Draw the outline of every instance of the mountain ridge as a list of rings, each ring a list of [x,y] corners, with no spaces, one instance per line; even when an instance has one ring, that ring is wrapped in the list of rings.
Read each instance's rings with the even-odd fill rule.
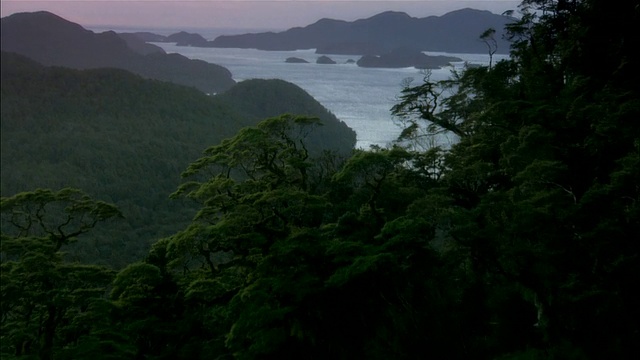
[[[464,8],[447,13],[441,16],[430,16],[422,18],[415,18],[403,12],[393,11],[386,11],[364,19],[348,21],[324,18],[304,27],[295,27],[279,32],[248,33],[237,35],[221,35],[210,41],[179,44],[185,46],[232,48],[249,48],[272,51],[285,51],[309,49],[316,49],[317,54],[381,55],[399,47],[410,47],[425,51],[457,53],[486,53],[486,46],[479,38],[482,33],[489,28],[494,28],[496,32],[495,39],[498,45],[497,53],[507,54],[510,49],[510,43],[504,39],[506,25],[513,22],[515,18],[494,14],[486,10]]]
[[[23,55],[47,66],[60,66],[78,69],[87,69],[109,67],[118,68],[130,71],[147,78],[173,82],[181,85],[192,86],[206,93],[223,92],[235,84],[230,71],[222,66],[194,61],[182,56],[170,56],[148,44],[135,43],[135,40],[124,38],[112,31],[95,33],[45,10],[31,13],[18,13],[1,18],[1,50]]]

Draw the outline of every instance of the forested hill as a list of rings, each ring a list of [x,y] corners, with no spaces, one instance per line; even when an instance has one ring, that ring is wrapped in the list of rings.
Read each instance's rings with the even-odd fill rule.
[[[194,214],[180,202],[167,199],[180,183],[180,173],[207,148],[236,133],[240,128],[254,124],[273,113],[255,108],[249,117],[236,106],[254,101],[261,102],[260,94],[237,91],[223,99],[206,95],[194,89],[142,78],[122,70],[110,69],[75,70],[55,67],[46,67],[19,55],[2,52],[1,107],[1,194],[6,196],[36,188],[78,187],[92,195],[118,205],[127,219],[104,234],[102,245],[88,244],[79,250],[82,258],[119,266],[145,255],[151,241],[173,233]],[[260,81],[259,87],[274,97],[268,100],[282,112],[318,113],[325,124],[311,135],[318,137],[316,143],[346,156],[355,144],[355,133],[295,85],[284,86],[280,81]],[[251,80],[241,85],[251,89]]]
[[[498,53],[509,53],[510,43],[503,38],[505,26],[516,20],[511,17],[494,14],[490,12],[466,8],[438,16],[433,16],[422,18],[414,18],[405,13],[391,11],[378,14],[366,19],[360,19],[352,22],[330,19],[322,19],[311,25],[293,28],[277,33],[270,32],[264,33],[220,36],[212,41],[204,43],[200,40],[190,45],[196,46],[250,48],[266,50],[291,50],[316,48],[318,53],[330,54],[380,55],[401,47],[415,48],[424,51],[435,51],[455,53],[487,53],[487,47],[479,38],[482,33],[491,27],[496,30],[495,38]]]
[[[113,32],[94,33],[49,12],[42,11],[31,13],[19,13],[2,18],[0,38],[2,51],[19,53],[43,64],[82,69],[108,67],[125,69],[147,78],[162,80],[195,87],[206,93],[215,93],[223,91],[234,85],[231,73],[224,67],[198,60],[192,60],[177,54],[166,54],[162,51],[143,42],[134,37],[120,36]]]
[[[245,118],[257,121],[266,117],[274,117],[285,113],[289,113],[319,117],[324,123],[321,129],[316,130],[322,133],[324,137],[314,137],[308,140],[313,150],[320,150],[327,146],[320,142],[330,139],[331,147],[339,150],[342,155],[347,155],[344,150],[351,149],[356,145],[353,141],[356,135],[354,131],[338,120],[323,106],[310,95],[300,89],[297,85],[281,80],[276,79],[270,80],[254,79],[239,83],[228,91],[217,96],[217,99],[235,108]]]

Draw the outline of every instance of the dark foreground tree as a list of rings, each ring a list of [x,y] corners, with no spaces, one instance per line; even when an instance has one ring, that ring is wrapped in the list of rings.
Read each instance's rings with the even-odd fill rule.
[[[638,204],[640,197],[640,100],[637,46],[638,40],[631,29],[640,17],[637,1],[624,1],[612,6],[603,1],[523,1],[521,21],[510,26],[513,46],[510,60],[497,63],[493,67],[469,69],[452,80],[441,84],[429,83],[406,89],[394,110],[397,115],[413,117],[413,135],[422,125],[432,133],[452,132],[460,139],[445,155],[440,194],[444,194],[452,206],[440,225],[458,254],[462,254],[472,281],[466,291],[473,291],[485,305],[485,326],[478,324],[478,330],[490,339],[482,350],[488,356],[512,353],[512,358],[632,358],[638,356],[640,314],[634,304],[639,300],[634,287],[640,273],[640,216]],[[443,100],[436,89],[453,85],[454,95]]]

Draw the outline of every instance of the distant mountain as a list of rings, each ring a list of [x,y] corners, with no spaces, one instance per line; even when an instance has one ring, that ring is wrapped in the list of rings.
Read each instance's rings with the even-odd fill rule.
[[[508,53],[511,45],[502,37],[505,25],[514,21],[514,18],[494,14],[488,11],[475,10],[467,8],[451,12],[438,17],[414,18],[402,12],[385,12],[366,19],[362,19],[351,22],[329,19],[321,19],[315,23],[302,28],[298,27],[277,33],[271,32],[248,34],[220,36],[212,41],[182,44],[186,45],[208,47],[243,48],[253,48],[263,50],[294,50],[315,48],[318,54],[381,55],[399,47],[410,47],[425,51],[432,51],[456,53],[487,53],[486,45],[479,40],[479,35],[489,28],[494,28],[496,32],[495,38],[498,43],[498,53]]]
[[[110,67],[128,70],[145,77],[195,87],[206,93],[216,93],[226,90],[235,84],[230,72],[224,67],[200,61],[192,60],[180,55],[168,55],[149,44],[144,44],[135,37],[125,35],[121,36],[113,32],[95,33],[51,13],[42,11],[31,13],[18,13],[1,19],[1,51],[13,52],[26,56],[43,64],[83,69]]]
[[[281,80],[251,80],[239,83],[222,95],[208,96],[195,89],[143,78],[120,69],[99,69],[77,70],[59,67],[46,67],[18,54],[1,52],[0,101],[0,195],[7,196],[40,188],[78,187],[96,198],[116,203],[126,218],[102,232],[105,236],[94,243],[79,245],[72,255],[85,260],[90,259],[118,267],[138,260],[147,253],[149,244],[184,227],[194,214],[193,209],[180,201],[172,201],[167,198],[181,183],[180,175],[187,165],[201,156],[204,149],[232,136],[242,127],[254,125],[264,118],[287,113],[317,116],[325,124],[310,134],[312,152],[330,150],[343,154],[350,154],[355,144],[355,133],[299,87]]]

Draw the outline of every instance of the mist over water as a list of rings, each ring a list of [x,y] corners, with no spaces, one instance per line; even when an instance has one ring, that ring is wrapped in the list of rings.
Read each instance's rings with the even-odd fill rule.
[[[281,79],[296,84],[306,91],[357,133],[357,147],[366,149],[373,145],[386,146],[396,139],[402,130],[391,116],[390,109],[396,103],[406,79],[413,78],[418,85],[425,75],[416,68],[386,69],[359,68],[356,64],[346,63],[349,59],[358,60],[360,56],[350,55],[328,55],[338,64],[317,64],[316,59],[322,55],[315,54],[315,50],[281,51],[264,51],[252,49],[204,48],[182,47],[166,43],[154,43],[169,53],[178,53],[192,59],[198,59],[224,66],[232,72],[234,80],[241,81],[254,78],[267,79]],[[488,54],[449,54],[474,64],[488,64]],[[450,76],[452,67],[431,71],[431,80],[444,80]],[[298,57],[310,63],[284,63],[288,57]],[[427,53],[435,55],[443,53]]]

